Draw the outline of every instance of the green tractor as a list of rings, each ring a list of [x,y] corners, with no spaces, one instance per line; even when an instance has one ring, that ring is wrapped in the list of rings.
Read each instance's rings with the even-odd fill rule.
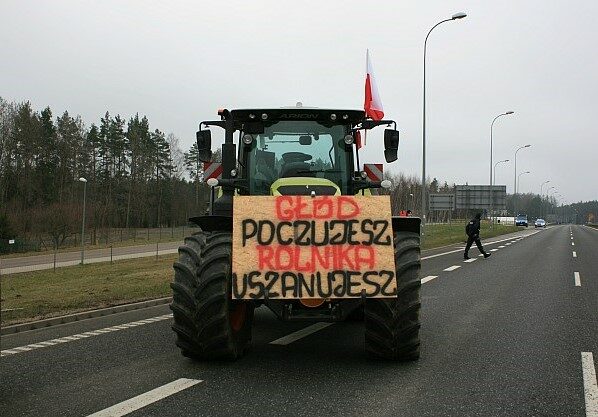
[[[251,343],[255,307],[266,306],[283,321],[332,322],[347,320],[363,320],[365,329],[365,350],[377,358],[404,361],[417,360],[420,354],[420,218],[391,216],[389,197],[375,196],[381,188],[390,188],[390,181],[373,181],[360,169],[357,141],[361,131],[384,125],[384,157],[389,163],[397,160],[399,133],[393,120],[368,120],[364,111],[308,108],[297,105],[290,108],[219,110],[220,120],[201,122],[197,137],[200,161],[209,162],[212,158],[210,125],[220,127],[225,132],[222,148],[222,178],[207,181],[217,192],[209,206],[209,214],[189,219],[201,230],[186,238],[174,265],[173,300],[170,306],[173,312],[176,343],[184,356],[200,360],[235,359],[243,355]],[[283,243],[294,242],[296,253],[307,250],[303,244],[311,245],[312,256],[336,256],[338,248],[346,248],[342,259],[326,273],[301,273],[299,263],[280,262],[273,267],[265,256],[274,254],[274,235]],[[236,212],[258,210],[260,201],[275,203],[278,210],[282,204],[300,204],[294,214],[303,219],[310,217],[300,209],[311,201],[316,203],[313,213],[315,220],[269,221],[269,213],[262,213],[259,221],[248,219],[238,222]],[[388,225],[387,238],[379,239],[383,249],[389,251],[382,261],[392,264],[379,274],[348,272],[346,265],[368,265],[367,255],[375,251],[364,240],[376,241],[376,226]],[[354,221],[343,209],[328,210],[326,222],[318,209],[341,206],[343,202],[355,206],[359,200],[362,207],[388,218],[388,222],[364,218]],[[243,253],[245,248],[261,250],[258,261],[274,270],[262,276],[259,272],[244,274],[242,280],[235,271],[256,260],[254,256]],[[328,291],[314,288],[314,281],[326,282],[330,284]],[[381,279],[386,273],[393,285],[373,282],[373,277]],[[308,228],[320,228],[302,241],[298,235],[308,235]],[[278,244],[279,249],[291,257],[294,252]],[[337,275],[344,286],[331,287]],[[376,207],[372,202],[385,198],[385,204]],[[345,232],[334,234],[334,227],[345,227]],[[334,245],[335,237],[346,245]],[[282,282],[276,291],[274,285],[277,280]],[[304,233],[297,232],[300,225],[304,227]],[[251,247],[252,239],[260,242]],[[270,230],[270,238],[263,236]]]

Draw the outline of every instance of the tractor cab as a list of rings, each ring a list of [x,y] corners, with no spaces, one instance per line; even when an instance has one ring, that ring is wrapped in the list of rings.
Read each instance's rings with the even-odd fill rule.
[[[230,215],[232,195],[236,193],[243,195],[353,195],[363,189],[378,188],[384,185],[381,181],[371,181],[360,172],[357,142],[361,130],[367,130],[382,125],[395,127],[385,129],[384,140],[385,158],[388,163],[397,160],[399,137],[395,122],[391,120],[374,121],[366,119],[365,112],[360,110],[339,110],[298,107],[289,108],[224,110],[218,112],[222,120],[201,122],[197,136],[199,153],[202,160],[209,161],[211,157],[211,132],[201,127],[218,126],[225,129],[225,142],[222,147],[223,176],[218,182],[224,191],[214,203],[213,214]]]

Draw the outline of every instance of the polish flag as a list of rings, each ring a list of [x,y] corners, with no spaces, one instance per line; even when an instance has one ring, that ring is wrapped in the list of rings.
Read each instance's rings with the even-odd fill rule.
[[[379,95],[369,54],[369,50],[366,50],[366,70],[365,93],[364,109],[367,117],[377,121],[383,119],[384,113],[382,103]]]

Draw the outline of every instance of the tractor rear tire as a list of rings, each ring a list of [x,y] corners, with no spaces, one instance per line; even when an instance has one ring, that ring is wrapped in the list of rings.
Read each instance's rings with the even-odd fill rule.
[[[411,361],[419,359],[420,353],[420,341],[419,337],[420,321],[420,309],[421,305],[420,296],[421,281],[419,275],[421,266],[420,255],[420,239],[419,234],[410,232],[396,232],[394,236],[394,250],[397,286],[397,298],[370,298],[365,301],[365,347],[367,352],[373,356],[384,359],[403,361]]]
[[[173,312],[174,322],[172,328],[177,336],[176,343],[184,356],[202,360],[219,359],[233,360],[243,355],[250,345],[254,307],[252,303],[231,300],[231,261],[232,243],[231,232],[199,232],[186,238],[183,246],[179,247],[179,260],[174,263],[175,277],[171,287],[173,291],[173,300],[170,307]]]

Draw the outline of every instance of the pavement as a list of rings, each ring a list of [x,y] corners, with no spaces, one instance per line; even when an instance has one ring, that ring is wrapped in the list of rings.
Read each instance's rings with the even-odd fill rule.
[[[112,248],[112,256],[110,248],[86,250],[84,254],[84,263],[108,262],[111,260],[118,260],[152,256],[168,254],[177,253],[178,248],[182,242],[166,242],[164,243],[117,247]],[[54,268],[54,253],[48,254],[6,258],[0,259],[0,275],[50,269]],[[71,252],[60,252],[56,254],[56,267],[72,266],[80,264],[81,256],[81,251],[75,251]]]
[[[235,416],[239,415],[260,416],[593,416],[598,416],[598,388],[595,380],[598,349],[598,231],[581,226],[559,225],[540,230],[529,230],[483,242],[493,254],[488,260],[478,256],[477,248],[470,251],[473,261],[464,263],[459,245],[425,252],[422,257],[422,356],[418,362],[398,363],[370,359],[363,353],[363,324],[358,322],[336,323],[283,323],[264,307],[255,312],[252,350],[237,362],[195,362],[180,355],[170,328],[172,320],[168,306],[157,306],[0,337],[0,409],[3,416]]]

